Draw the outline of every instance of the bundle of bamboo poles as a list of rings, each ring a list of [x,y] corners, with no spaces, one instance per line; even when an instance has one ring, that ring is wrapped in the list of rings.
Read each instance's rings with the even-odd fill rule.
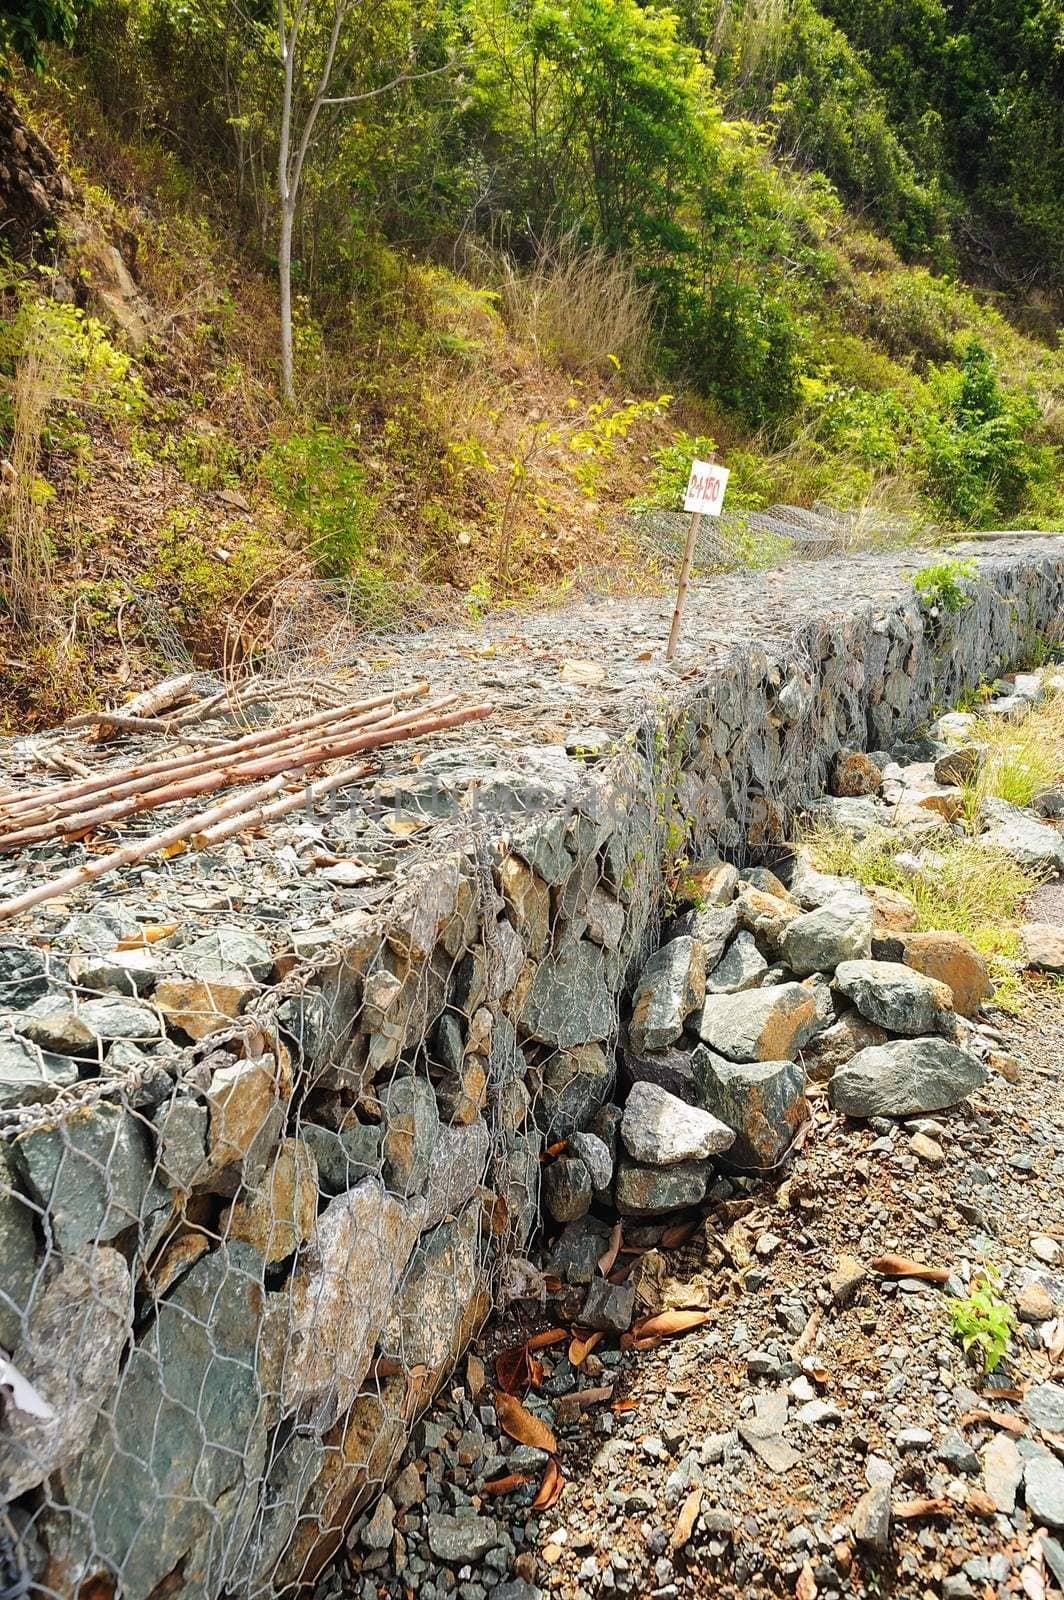
[[[314,713],[279,726],[268,727],[216,745],[5,798],[0,803],[0,852],[51,839],[80,837],[93,829],[158,807],[249,784],[230,800],[184,817],[166,829],[101,856],[0,905],[0,920],[187,840],[200,848],[279,816],[366,777],[372,769],[365,763],[337,771],[286,796],[281,793],[295,778],[342,758],[463,724],[490,714],[488,704],[455,709],[459,697],[452,694],[416,707],[408,704],[429,694],[429,685],[423,680],[406,689]]]

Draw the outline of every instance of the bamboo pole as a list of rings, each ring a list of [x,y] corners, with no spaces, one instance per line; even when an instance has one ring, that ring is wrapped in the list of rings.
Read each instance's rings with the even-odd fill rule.
[[[691,512],[685,547],[679,574],[677,597],[674,610],[665,659],[671,661],[675,655],[686,599],[690,575],[701,518],[700,512]]]
[[[264,748],[281,739],[334,721],[338,722],[421,697],[430,692],[427,680],[420,680],[409,687],[340,708],[314,713],[278,727],[267,727],[214,746],[207,757],[203,751],[194,751],[181,756],[160,758],[125,769],[95,775],[83,780],[18,796],[0,803],[0,826],[16,817],[102,790],[109,790],[113,784],[151,775],[172,773],[197,763],[215,764],[242,750],[258,746]]]
[[[214,825],[191,836],[196,849],[200,849],[217,844],[237,833],[260,826],[305,805],[310,805],[334,790],[345,788],[371,773],[374,769],[369,763],[359,767],[349,768],[301,788],[296,793]]]
[[[68,809],[44,822],[28,825],[0,837],[0,852],[6,852],[21,846],[74,833],[177,801],[192,798],[292,767],[324,764],[340,755],[390,742],[389,734],[445,710],[459,699],[454,694],[417,711],[410,711],[372,725],[366,732],[334,734],[322,744],[307,744],[293,740],[267,751],[246,752],[233,764],[201,763],[198,770],[171,775],[171,781],[159,786],[138,786],[135,791],[88,811]]]
[[[191,779],[201,773],[211,773],[226,763],[226,750],[216,749],[209,752],[196,752],[184,758],[168,772],[156,771],[144,776],[124,777],[121,771],[109,775],[118,781],[97,788],[94,795],[99,801],[116,802],[130,795],[153,793],[180,778]],[[78,810],[88,796],[76,796],[32,811],[24,810],[18,815],[0,815],[0,828],[14,821],[19,825],[18,836],[21,842],[31,842],[23,836],[30,827],[40,828],[71,815],[83,815]],[[325,724],[325,728],[335,733],[342,727],[347,731],[365,727],[384,727],[409,718],[415,712],[395,713],[387,707],[349,719],[340,717]],[[271,731],[273,736],[251,742],[241,754],[247,758],[306,747],[306,734],[291,734],[283,729]],[[432,709],[437,710],[456,701],[456,695],[443,702],[436,702]],[[428,708],[421,708],[417,715],[425,714]]]
[[[273,775],[265,782],[222,804],[181,820],[167,829],[81,865],[0,905],[0,921],[7,920],[45,901],[63,895],[169,847],[202,834],[233,817],[254,813],[248,802],[260,804],[279,791],[296,770],[305,770],[309,762],[302,762]],[[406,727],[364,737],[375,740],[375,747],[452,727],[487,716],[493,708],[489,705],[478,705],[433,718],[427,717]],[[354,781],[351,772],[342,775],[347,783]],[[302,803],[306,790],[301,790],[296,803]]]

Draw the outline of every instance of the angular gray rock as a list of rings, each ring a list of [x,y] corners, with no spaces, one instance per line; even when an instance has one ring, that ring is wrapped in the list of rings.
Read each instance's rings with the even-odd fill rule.
[[[644,967],[635,990],[629,1033],[633,1047],[639,1053],[665,1048],[680,1038],[686,1018],[701,1004],[705,992],[706,978],[704,949],[698,940],[688,935],[682,935],[671,940],[654,953]]]
[[[2,943],[0,947],[0,1008],[17,1010],[26,1007],[47,993],[49,985],[49,968],[47,955],[34,945]]]
[[[836,1109],[853,1117],[893,1116],[904,1117],[939,1111],[958,1103],[986,1083],[986,1072],[980,1061],[968,1051],[940,1037],[895,1040],[860,1051],[834,1073],[830,1081],[829,1096]]]
[[[195,977],[207,979],[238,973],[261,982],[269,980],[273,973],[274,957],[269,945],[261,937],[235,925],[223,924],[183,948],[180,953],[181,968]]]
[[[544,1169],[542,1184],[544,1201],[551,1216],[557,1221],[570,1222],[578,1220],[586,1214],[592,1204],[593,1190],[591,1175],[586,1165],[579,1157],[563,1153]]]
[[[423,1202],[403,1201],[387,1193],[380,1181],[367,1179],[326,1206],[284,1292],[290,1311],[289,1349],[283,1366],[282,1397],[287,1409],[312,1401],[323,1402],[329,1419],[347,1409],[366,1373],[378,1338],[419,1234],[424,1214]]]
[[[189,1095],[177,1095],[157,1110],[153,1119],[156,1127],[160,1175],[164,1181],[182,1190],[189,1190],[206,1163],[209,1114],[207,1107]]]
[[[589,1124],[597,1107],[609,1096],[614,1072],[600,1043],[590,1043],[563,1049],[548,1058],[541,1068],[542,1086],[534,1104],[537,1123],[550,1140],[566,1137],[578,1128]]]
[[[452,1352],[463,1317],[474,1300],[482,1277],[479,1204],[469,1204],[458,1218],[423,1234],[406,1270],[381,1338],[381,1352],[402,1362],[408,1368],[422,1365],[431,1370],[441,1367]]]
[[[1034,1459],[1026,1461],[1024,1472],[1024,1493],[1028,1510],[1036,1523],[1045,1524],[1053,1528],[1064,1528],[1064,1465],[1046,1451]]]
[[[808,851],[801,848],[797,853],[791,869],[790,886],[790,895],[803,911],[812,911],[841,896],[862,894],[857,880],[825,873],[816,867]]]
[[[565,1049],[608,1039],[615,1028],[614,1004],[607,981],[605,956],[601,947],[586,941],[574,941],[565,945],[560,952],[549,954],[538,964],[521,1018],[522,1027],[533,1039]]]
[[[802,914],[789,923],[784,931],[780,948],[781,959],[798,975],[804,977],[816,972],[831,972],[842,962],[866,959],[870,956],[874,913],[871,901],[862,894],[837,895],[817,909]]]
[[[554,1246],[548,1261],[549,1270],[571,1284],[589,1284],[596,1275],[598,1260],[606,1253],[610,1230],[608,1224],[591,1215],[565,1226]]]
[[[594,1190],[598,1192],[607,1189],[612,1181],[614,1160],[606,1143],[596,1134],[578,1130],[569,1137],[569,1151],[583,1161],[588,1170]]]
[[[478,1185],[484,1181],[490,1146],[490,1134],[486,1123],[479,1118],[466,1125],[440,1128],[430,1163],[426,1186],[424,1228],[433,1227],[446,1216],[457,1213],[472,1196]]]
[[[26,1334],[13,1351],[16,1367],[55,1412],[49,1420],[35,1419],[11,1407],[0,1440],[0,1497],[7,1500],[25,1492],[68,1463],[79,1452],[117,1380],[121,1355],[131,1334],[133,1310],[131,1277],[125,1260],[115,1249],[99,1248],[82,1257],[72,1256],[53,1272],[34,1299],[26,1320]]]
[[[435,1091],[426,1077],[410,1076],[394,1080],[380,1092],[379,1099],[383,1113],[383,1135],[381,1147],[385,1180],[391,1190],[404,1197],[417,1193],[425,1184],[440,1128]]]
[[[980,817],[985,826],[980,838],[982,843],[1003,852],[1024,868],[1064,873],[1064,834],[1020,808],[1000,799],[987,799],[980,807]]]
[[[639,1054],[625,1047],[624,1060],[628,1076],[634,1082],[642,1081],[655,1084],[680,1098],[690,1102],[694,1081],[692,1061],[695,1045],[688,1040],[682,1040],[664,1050]]]
[[[1064,1434],[1064,1385],[1049,1381],[1032,1386],[1026,1393],[1021,1408],[1028,1419],[1036,1427],[1048,1432]]]
[[[28,1307],[38,1267],[34,1223],[40,1218],[40,1210],[22,1197],[14,1187],[13,1178],[5,1160],[0,1156],[0,1347],[12,1353],[20,1341],[23,1327],[22,1316]]]
[[[631,1325],[635,1310],[635,1287],[629,1284],[615,1285],[600,1276],[591,1280],[578,1320],[579,1326],[598,1331],[609,1332],[626,1332]]]
[[[656,1216],[699,1203],[704,1196],[710,1170],[709,1164],[703,1162],[681,1163],[665,1168],[648,1167],[622,1160],[619,1165],[615,1189],[616,1209],[624,1216]]]
[[[155,946],[107,953],[76,954],[71,957],[68,968],[71,981],[82,992],[91,995],[117,994],[134,998],[151,992],[162,971],[161,962]]]
[[[498,1547],[502,1539],[495,1519],[478,1515],[471,1510],[465,1516],[452,1516],[435,1511],[428,1517],[427,1532],[429,1548],[437,1559],[453,1565],[464,1565],[479,1562],[489,1551]]]
[[[738,909],[735,904],[719,907],[705,907],[684,913],[671,924],[676,935],[690,935],[702,945],[705,965],[707,971],[716,965],[738,926]]]
[[[728,1164],[761,1171],[776,1166],[783,1157],[806,1118],[805,1074],[801,1066],[788,1060],[736,1064],[718,1057],[703,1049],[695,1055],[699,1104],[736,1133],[728,1154]]]
[[[850,1000],[862,1016],[893,1034],[915,1036],[941,1031],[951,1033],[955,1027],[952,991],[947,986],[900,963],[866,960],[854,960],[841,963],[835,971],[835,989]]]
[[[72,1515],[60,1542],[51,1549],[55,1578],[73,1591],[102,1550],[121,1572],[124,1600],[144,1600],[208,1536],[224,1539],[241,1510],[245,1489],[264,1469],[266,1440],[263,1398],[253,1359],[264,1302],[261,1259],[249,1245],[233,1243],[212,1250],[196,1263],[164,1302],[133,1350],[80,1454],[55,1480]]]
[[[0,1111],[22,1105],[52,1102],[61,1089],[71,1086],[78,1078],[78,1069],[75,1062],[66,1057],[43,1051],[31,1041],[20,1037],[0,1038]]]
[[[682,1101],[656,1085],[642,1082],[633,1085],[623,1113],[621,1135],[628,1152],[636,1161],[646,1165],[662,1167],[685,1161],[704,1160],[729,1148],[736,1139],[731,1128],[706,1111]]]
[[[353,1188],[364,1178],[380,1176],[382,1168],[381,1148],[383,1129],[378,1125],[361,1124],[348,1127],[341,1133],[307,1122],[299,1128],[299,1137],[314,1157],[317,1165],[319,1187],[324,1194],[336,1195]],[[440,1129],[441,1134],[453,1131]]]
[[[714,1051],[732,1060],[741,1062],[793,1060],[801,1049],[823,1026],[814,994],[799,983],[787,983],[731,995],[707,996],[696,1022],[701,1039]]]
[[[738,993],[758,986],[768,969],[768,964],[750,933],[744,930],[738,934],[706,979],[705,993],[709,995]]]
[[[75,1250],[94,1241],[105,1242],[140,1221],[151,1208],[167,1200],[166,1191],[153,1185],[154,1154],[144,1121],[104,1101],[97,1106],[78,1109],[57,1126],[45,1126],[23,1133],[11,1146],[11,1159],[31,1198],[48,1211],[54,1237],[64,1250]]]

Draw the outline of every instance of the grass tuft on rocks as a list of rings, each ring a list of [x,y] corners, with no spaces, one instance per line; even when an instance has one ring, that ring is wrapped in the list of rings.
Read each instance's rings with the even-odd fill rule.
[[[1020,955],[1018,928],[1023,919],[1023,899],[1038,883],[1040,875],[1020,867],[1008,854],[968,837],[936,838],[913,871],[911,861],[897,859],[913,856],[912,839],[883,829],[858,840],[840,831],[819,827],[804,835],[801,842],[822,871],[855,879],[863,888],[882,886],[902,892],[913,902],[917,916],[916,931],[954,931],[966,937],[987,959],[995,987],[994,1002],[1006,1009],[1015,1009],[1023,994],[1014,964]]]

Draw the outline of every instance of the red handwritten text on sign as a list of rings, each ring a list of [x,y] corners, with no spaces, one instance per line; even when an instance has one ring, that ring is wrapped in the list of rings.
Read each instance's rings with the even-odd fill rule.
[[[713,463],[693,461],[684,499],[684,510],[714,516],[720,515],[730,470]]]

